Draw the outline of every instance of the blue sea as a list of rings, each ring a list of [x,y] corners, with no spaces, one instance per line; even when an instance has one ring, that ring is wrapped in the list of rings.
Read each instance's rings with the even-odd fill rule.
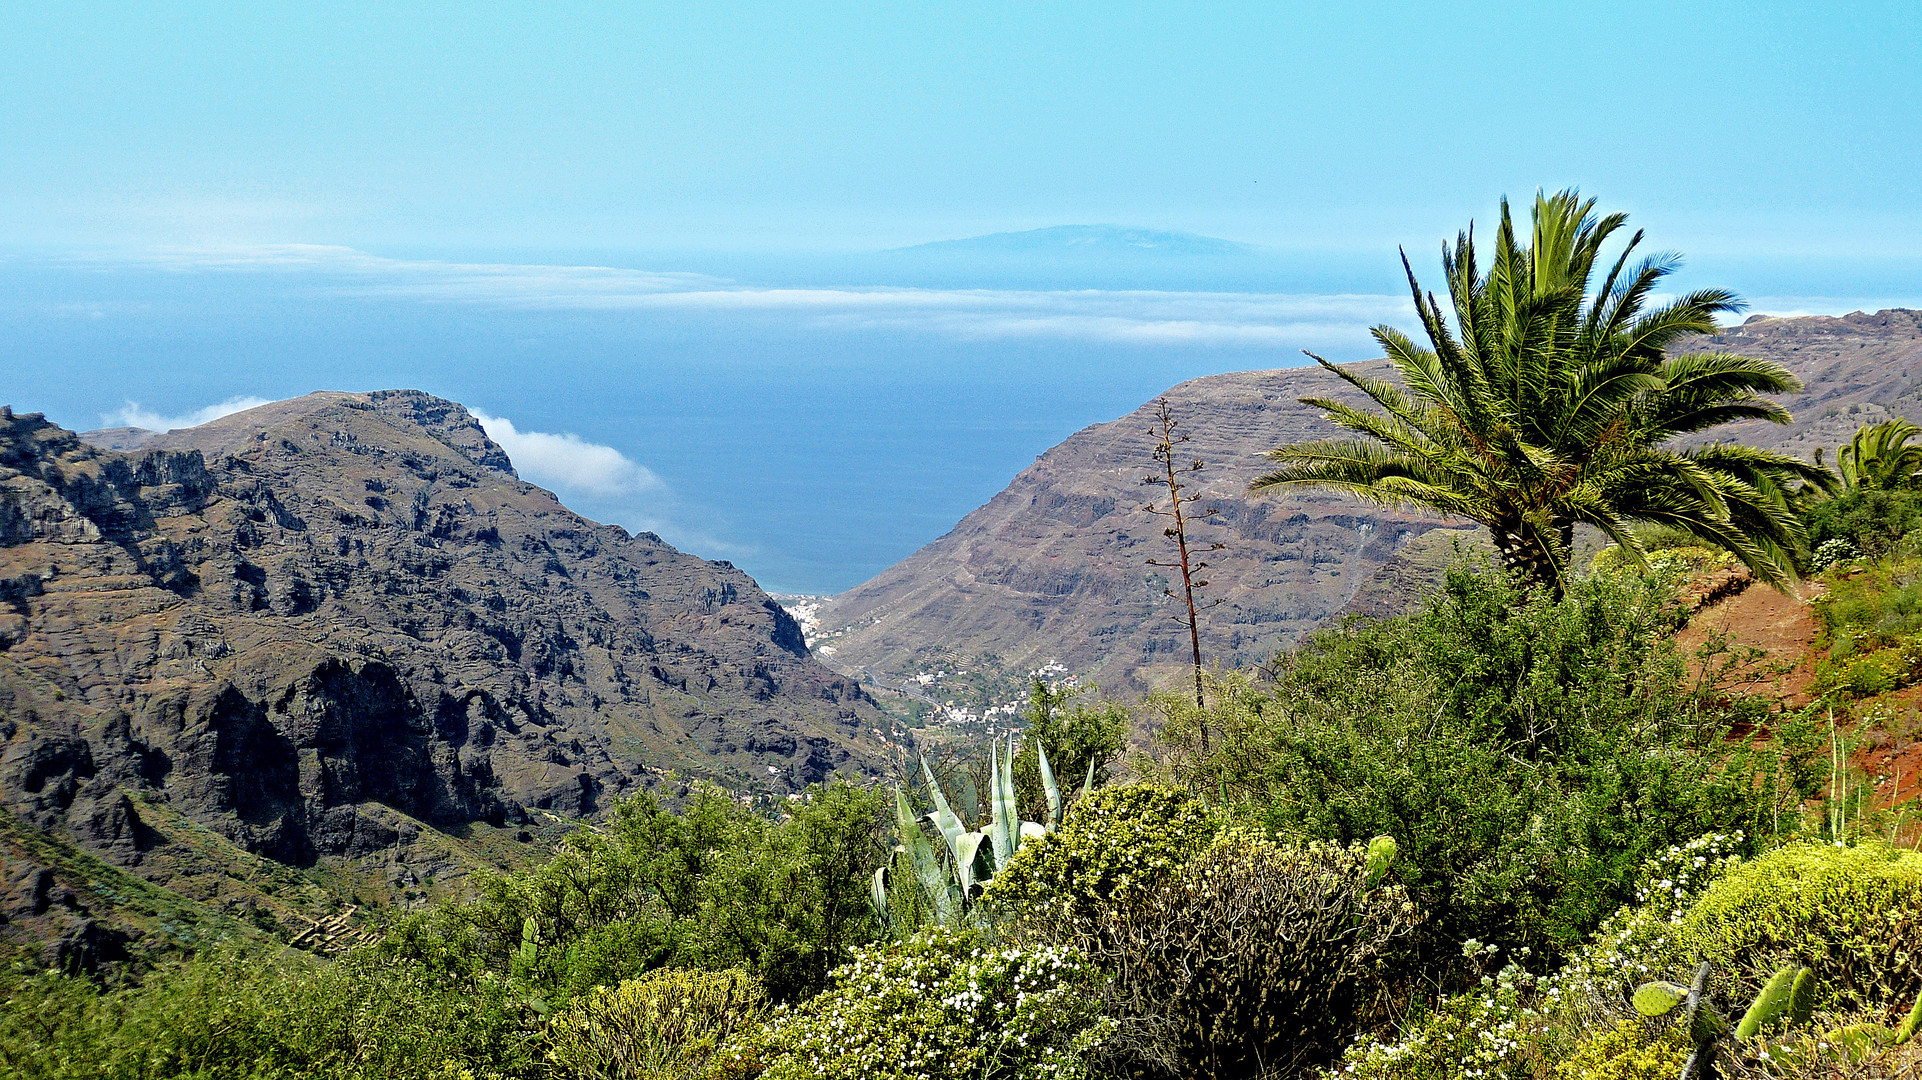
[[[896,253],[764,256],[691,252],[377,252],[302,246],[0,255],[0,401],[79,430],[130,422],[177,426],[242,404],[329,389],[419,388],[463,403],[487,418],[527,479],[554,489],[576,510],[742,566],[771,591],[828,595],[853,586],[945,532],[1046,450],[1083,426],[1117,418],[1176,382],[1208,373],[1299,365],[1307,348],[1340,360],[1375,355],[1366,330],[1379,321],[1409,325],[1411,310],[1393,253],[1278,255],[1175,235],[1098,230]],[[1853,296],[1902,295],[1912,267],[1893,267],[1878,277],[1773,267],[1749,275],[1765,287],[1846,312]]]

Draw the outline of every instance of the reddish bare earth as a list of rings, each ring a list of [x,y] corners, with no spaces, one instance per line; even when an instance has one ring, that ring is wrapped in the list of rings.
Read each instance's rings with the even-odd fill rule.
[[[1735,688],[1777,697],[1790,709],[1812,702],[1811,687],[1822,650],[1817,646],[1819,628],[1809,601],[1823,591],[1820,582],[1803,582],[1792,594],[1759,585],[1728,594],[1711,582],[1705,582],[1712,597],[1677,636],[1677,643],[1690,654],[1723,637],[1730,646],[1760,650],[1760,654],[1729,669]],[[1889,808],[1922,795],[1922,685],[1856,703],[1859,745],[1854,762],[1876,783],[1875,805]]]

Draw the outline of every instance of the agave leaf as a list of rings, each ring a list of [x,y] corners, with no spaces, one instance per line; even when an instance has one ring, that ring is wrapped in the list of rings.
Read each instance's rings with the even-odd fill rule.
[[[1081,794],[1085,797],[1091,793],[1096,767],[1096,760],[1091,756],[1088,767]]]
[[[952,879],[942,866],[932,846],[923,833],[903,791],[896,787],[897,823],[917,881],[934,907],[937,920],[952,926],[957,906]]]
[[[924,755],[920,759],[927,787],[933,798],[936,808],[931,817],[947,844],[950,851],[958,861],[959,857],[957,845],[959,838],[966,830],[964,825],[949,804],[934,777]]]
[[[1036,739],[1039,769],[1047,804],[1047,816],[1044,824],[1049,829],[1053,829],[1061,817],[1061,796],[1054,774],[1046,755],[1044,746]]]
[[[1004,785],[1002,764],[999,753],[999,740],[990,745],[990,777],[991,783],[989,828],[997,872],[1008,865],[1016,846],[1014,802],[1010,785]]]
[[[870,899],[880,921],[886,929],[892,930],[892,915],[886,885],[887,866],[883,866],[876,869],[872,879]]]
[[[988,832],[984,829],[965,833],[958,842],[956,850],[957,873],[964,896],[971,896],[975,884],[985,885],[992,878],[992,873],[976,878],[976,866],[982,844],[988,842]]]

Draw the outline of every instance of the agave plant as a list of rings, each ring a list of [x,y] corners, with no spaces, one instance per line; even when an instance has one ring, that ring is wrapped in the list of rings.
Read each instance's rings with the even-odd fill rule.
[[[971,830],[947,799],[924,756],[920,760],[924,781],[935,808],[927,816],[944,842],[945,859],[928,838],[903,789],[895,788],[898,843],[896,864],[905,859],[914,884],[933,918],[943,925],[956,925],[968,916],[981,889],[1011,861],[1025,840],[1052,832],[1063,817],[1062,795],[1044,748],[1037,743],[1038,765],[1046,802],[1044,822],[1022,821],[1018,813],[1013,772],[1016,751],[1015,736],[1009,735],[1005,757],[998,741],[990,745],[990,792],[987,822]],[[885,924],[892,926],[893,916],[889,886],[890,866],[876,869],[871,886],[871,901]],[[1082,794],[1092,788],[1094,763],[1091,759]]]

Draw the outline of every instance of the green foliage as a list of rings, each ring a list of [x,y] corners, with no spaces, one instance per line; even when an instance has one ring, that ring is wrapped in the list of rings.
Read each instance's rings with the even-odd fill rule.
[[[1680,1028],[1667,1028],[1652,1039],[1641,1024],[1625,1020],[1607,1030],[1582,1041],[1574,1053],[1555,1067],[1557,1080],[1674,1080],[1691,1050]]]
[[[1152,784],[1132,784],[1096,790],[1080,803],[1059,829],[1024,845],[1009,866],[993,880],[983,898],[1014,910],[1037,908],[1080,910],[1112,901],[1176,871],[1213,837],[1218,824],[1202,805],[1180,790]]]
[[[1829,590],[1814,601],[1814,610],[1822,630],[1822,641],[1837,659],[1893,648],[1903,650],[1903,669],[1914,659],[1922,639],[1922,559],[1901,555],[1877,561],[1844,574],[1832,573],[1825,579]]]
[[[1808,543],[1816,550],[1833,541],[1842,541],[1861,554],[1878,557],[1895,550],[1902,538],[1922,528],[1922,492],[1912,489],[1890,490],[1874,487],[1856,487],[1845,490],[1833,498],[1815,503],[1805,511]]]
[[[1109,779],[1109,763],[1122,746],[1132,719],[1128,711],[1116,702],[1105,702],[1090,708],[1081,698],[1091,690],[1086,686],[1051,684],[1037,676],[1032,682],[1023,735],[1026,745],[1043,749],[1057,776],[1066,782],[1080,785],[1092,765],[1097,786]],[[1034,754],[1024,752],[1016,763],[1016,780],[1024,795],[1024,808],[1029,807],[1028,794],[1039,790],[1038,760]],[[1037,809],[1023,809],[1026,816],[1039,821],[1041,812]]]
[[[739,969],[717,972],[664,969],[583,995],[552,1019],[547,1029],[548,1061],[567,1075],[587,1080],[703,1080],[746,1073],[728,1066],[741,1064],[732,1052],[721,1052],[737,1030],[758,1023],[765,1010],[765,996],[757,980]]]
[[[1051,946],[1026,949],[988,946],[975,936],[935,927],[903,940],[858,951],[852,961],[838,970],[828,991],[774,1018],[753,1049],[769,1056],[765,1080],[1060,1080],[1087,1075],[1088,1057],[1109,1034],[1113,1024],[1098,1014],[1092,989],[1096,976],[1072,950]]]
[[[1482,270],[1472,231],[1442,255],[1452,313],[1421,289],[1403,260],[1428,346],[1384,325],[1374,332],[1399,377],[1392,383],[1321,362],[1381,408],[1370,412],[1330,398],[1303,399],[1362,438],[1319,440],[1278,448],[1268,455],[1281,467],[1253,482],[1253,491],[1300,484],[1327,487],[1391,506],[1416,507],[1471,519],[1489,529],[1506,567],[1557,595],[1565,584],[1575,524],[1594,525],[1639,562],[1645,553],[1630,523],[1649,523],[1689,532],[1701,543],[1727,550],[1771,584],[1792,581],[1804,534],[1792,501],[1806,484],[1826,489],[1834,482],[1828,471],[1784,455],[1723,443],[1676,448],[1721,423],[1750,419],[1787,423],[1788,413],[1761,395],[1794,391],[1800,384],[1780,365],[1718,352],[1669,357],[1666,350],[1690,334],[1714,334],[1717,315],[1739,309],[1739,300],[1721,289],[1689,293],[1651,311],[1643,308],[1675,264],[1662,256],[1628,264],[1642,234],[1636,233],[1598,282],[1602,248],[1627,216],[1596,217],[1593,203],[1571,190],[1535,197],[1532,236],[1517,230],[1504,199],[1491,265]]]
[[[1327,843],[1281,844],[1243,827],[1226,829],[1175,870],[1084,895],[1082,904],[1032,910],[1023,929],[1046,940],[1066,943],[1110,977],[1101,994],[1108,1015],[1127,1019],[1107,1057],[1112,1070],[1122,1075],[1213,1078],[1293,1074],[1336,1057],[1379,991],[1384,964],[1404,942],[1416,918],[1401,887],[1370,888],[1365,848]]]
[[[1420,610],[1408,616],[1328,630],[1277,662],[1271,684],[1224,679],[1206,712],[1174,695],[1158,696],[1167,769],[1181,782],[1283,832],[1356,843],[1386,833],[1401,852],[1390,878],[1406,883],[1425,915],[1426,954],[1439,965],[1470,937],[1531,951],[1540,963],[1580,943],[1632,893],[1638,866],[1671,846],[1711,832],[1766,834],[1798,795],[1778,747],[1730,738],[1729,695],[1712,687],[1703,695],[1672,639],[1681,617],[1663,580],[1602,575],[1576,580],[1563,601],[1523,592],[1499,572],[1455,570]]]
[[[1880,1009],[1922,993],[1922,878],[1922,854],[1870,842],[1853,847],[1792,843],[1732,870],[1708,888],[1678,925],[1678,942],[1689,954],[1731,971],[1744,991],[1753,994],[1764,973],[1797,959],[1813,969],[1825,1004],[1843,1008]]]
[[[926,788],[935,809],[929,816],[945,845],[945,860],[926,838],[903,790],[895,790],[897,845],[896,865],[904,863],[911,873],[900,880],[914,891],[913,897],[901,897],[902,888],[890,886],[889,866],[877,871],[873,879],[874,906],[891,929],[899,931],[932,922],[952,927],[974,915],[979,889],[1012,860],[1024,844],[1053,830],[1064,807],[1046,750],[1036,746],[1036,762],[1045,797],[1044,822],[1023,821],[1018,817],[1014,764],[1016,755],[1015,736],[1009,735],[1006,755],[999,754],[999,743],[991,745],[989,759],[990,793],[988,821],[978,829],[969,829],[947,800],[925,757],[920,760]]]
[[[1918,473],[1922,473],[1922,444],[1912,444],[1910,440],[1922,435],[1922,430],[1902,417],[1859,428],[1848,446],[1841,448],[1836,460],[1842,483],[1849,488],[1874,488],[1894,490],[1917,487]]]
[[[474,1077],[532,1077],[536,1069],[533,1036],[538,1016],[496,980],[463,983],[441,978],[418,965],[362,955],[328,965],[298,953],[269,957],[214,953],[152,969],[139,984],[103,991],[83,980],[18,970],[0,974],[0,1074],[27,1080],[388,1080],[439,1080],[452,1074]]]
[[[792,819],[776,823],[750,813],[717,791],[698,791],[682,813],[670,812],[643,794],[617,804],[607,824],[576,831],[550,863],[515,875],[476,876],[477,898],[402,920],[382,946],[388,953],[473,978],[484,972],[515,980],[527,992],[557,1004],[592,987],[612,985],[662,966],[722,968],[744,965],[780,1001],[816,991],[853,946],[872,939],[880,930],[869,896],[872,871],[887,851],[881,824],[884,794],[837,783],[794,803]]]

